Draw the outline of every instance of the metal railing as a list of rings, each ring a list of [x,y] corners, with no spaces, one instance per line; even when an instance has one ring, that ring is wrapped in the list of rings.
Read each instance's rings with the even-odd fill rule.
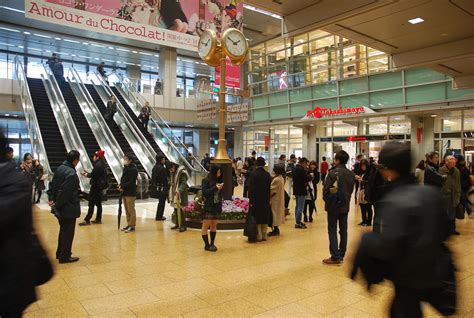
[[[86,87],[76,70],[73,67],[68,70],[68,80],[84,115],[93,133],[100,148],[105,151],[105,157],[112,173],[117,181],[120,180],[122,173],[122,164],[121,160],[124,154],[119,144],[113,135]]]
[[[76,168],[77,171],[92,171],[93,165],[75,125],[74,120],[71,115],[58,83],[57,82],[55,77],[49,67],[49,66],[43,64],[44,72],[46,74],[40,74],[52,107],[53,113],[57,123],[67,151],[76,150],[80,153],[80,158],[78,166]],[[79,173],[78,174],[82,191],[88,193],[90,192],[90,183],[88,178]]]
[[[28,85],[27,78],[23,65],[20,61],[20,59],[17,54],[14,60],[14,65],[15,69],[14,74],[14,78],[18,83],[20,91],[20,97],[23,109],[25,115],[25,119],[30,139],[33,154],[35,158],[39,159],[43,167],[45,173],[51,181],[53,173],[51,169],[41,133],[39,126],[30,92]]]
[[[106,104],[110,100],[111,96],[115,96],[117,105],[117,111],[114,117],[114,120],[120,128],[124,136],[147,173],[151,177],[153,168],[156,163],[156,156],[153,149],[142,133],[113,92],[102,77],[96,74],[96,76],[91,77],[91,81],[95,84],[95,87],[104,104]]]

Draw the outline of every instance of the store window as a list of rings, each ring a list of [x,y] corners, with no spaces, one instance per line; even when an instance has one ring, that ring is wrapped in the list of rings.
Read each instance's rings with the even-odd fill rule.
[[[440,132],[450,132],[461,131],[462,115],[461,111],[452,111],[450,112],[444,112],[441,117],[437,117],[435,120],[435,131]]]
[[[349,123],[351,124],[341,121],[334,121],[334,136],[352,136],[357,135],[357,123]]]
[[[464,131],[474,131],[474,110],[464,110]]]
[[[386,135],[388,132],[388,128],[387,117],[377,117],[375,118],[369,118],[366,123],[366,133],[370,135]]]
[[[388,64],[388,56],[384,54],[380,55],[378,55],[373,57],[369,57],[368,62],[368,68],[370,73],[377,72],[386,71],[389,69]]]
[[[390,119],[389,133],[392,134],[410,134],[411,132],[411,121],[405,116],[391,116]]]

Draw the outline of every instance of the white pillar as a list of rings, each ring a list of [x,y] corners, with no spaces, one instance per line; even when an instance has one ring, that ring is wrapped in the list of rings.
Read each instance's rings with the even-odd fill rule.
[[[413,168],[420,160],[425,159],[425,154],[435,150],[434,147],[434,118],[426,117],[411,117],[411,141],[412,163]],[[418,143],[418,129],[421,129],[421,135],[420,143]]]
[[[316,158],[317,154],[316,147],[316,138],[317,134],[316,131],[316,127],[307,127],[303,128],[303,156],[307,158],[309,160],[318,160],[318,158]]]
[[[200,130],[199,133],[199,148],[197,153],[199,158],[202,158],[206,153],[210,153],[210,131],[208,130]]]
[[[174,103],[176,96],[176,78],[177,74],[176,70],[177,52],[175,48],[162,47],[160,48],[159,67],[159,72],[163,87],[163,93],[164,107],[170,107]]]
[[[234,158],[241,157],[243,157],[243,131],[242,127],[235,127],[234,134]]]

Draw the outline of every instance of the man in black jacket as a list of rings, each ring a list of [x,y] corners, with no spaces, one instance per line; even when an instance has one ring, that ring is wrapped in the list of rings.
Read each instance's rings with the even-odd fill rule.
[[[122,196],[123,203],[125,207],[127,219],[127,226],[122,229],[125,233],[129,233],[135,231],[136,221],[136,213],[135,206],[136,194],[136,190],[138,174],[138,170],[134,163],[135,162],[134,158],[132,154],[126,154],[123,159],[123,163],[124,167],[122,175],[118,189]]]
[[[90,184],[91,186],[88,199],[89,201],[88,212],[83,222],[79,223],[79,226],[84,226],[92,224],[101,224],[102,212],[102,193],[104,189],[108,186],[106,167],[104,156],[105,156],[105,151],[99,150],[95,152],[93,159],[93,169],[91,173],[85,172],[81,174],[89,178],[90,178]],[[96,219],[91,221],[93,214],[94,210],[94,206],[97,206],[97,212]]]
[[[382,167],[382,173],[386,181],[391,184],[390,189],[381,200],[381,205],[384,211],[382,219],[384,229],[379,233],[371,233],[364,235],[362,242],[369,263],[378,264],[380,272],[383,278],[390,279],[395,284],[395,294],[390,311],[390,317],[422,317],[422,312],[420,306],[421,301],[428,302],[445,316],[454,314],[456,297],[454,270],[451,253],[444,243],[448,236],[447,217],[439,190],[431,186],[420,186],[415,183],[411,173],[411,155],[409,145],[391,142],[385,145],[379,155],[379,162]],[[374,275],[374,268],[370,274],[366,270],[366,275]],[[355,269],[363,263],[358,262]]]
[[[271,215],[270,196],[271,180],[271,176],[264,168],[266,163],[264,157],[259,157],[255,160],[256,166],[255,172],[251,176],[249,192],[250,206],[250,213],[255,217],[258,231],[257,238],[258,241],[267,241],[267,230]]]
[[[71,251],[75,230],[75,220],[81,215],[79,195],[79,179],[75,169],[79,161],[80,156],[79,152],[75,150],[71,150],[67,155],[66,161],[64,161],[62,165],[58,167],[54,174],[53,179],[49,186],[48,194],[49,198],[49,204],[52,208],[53,212],[58,219],[60,226],[60,230],[58,240],[58,247],[56,252],[56,256],[60,264],[65,263],[77,262],[80,258],[71,256]]]
[[[350,200],[354,188],[355,178],[355,174],[351,171],[347,169],[346,165],[349,160],[349,154],[342,150],[337,152],[334,159],[335,167],[329,171],[324,184],[323,193],[323,199],[326,203],[326,207],[328,222],[328,231],[330,246],[330,251],[331,257],[323,260],[323,263],[327,265],[340,265],[342,262],[346,252],[347,244],[347,225],[348,215],[350,208]],[[336,191],[340,194],[339,197],[341,201],[338,208],[333,211],[328,205],[328,197],[334,188],[337,187]],[[340,243],[338,246],[337,228],[339,222]]]
[[[156,195],[159,201],[158,202],[157,210],[155,218],[156,221],[165,221],[164,212],[166,200],[169,189],[169,183],[166,169],[165,164],[165,157],[162,155],[157,155],[156,159],[156,163],[152,170],[151,187],[151,191],[156,193]]]
[[[305,203],[305,198],[307,194],[307,188],[308,182],[312,180],[307,170],[309,165],[308,159],[303,157],[299,161],[293,170],[292,174],[293,184],[293,193],[296,199],[295,214],[295,229],[307,229],[306,225],[301,221]]]

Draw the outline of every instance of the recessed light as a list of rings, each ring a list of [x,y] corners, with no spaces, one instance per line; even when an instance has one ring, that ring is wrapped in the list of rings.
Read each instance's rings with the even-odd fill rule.
[[[51,38],[51,37],[46,35],[40,34],[34,34],[35,36],[40,37],[47,38]]]
[[[23,34],[30,35],[31,33],[26,31],[22,33],[25,33]]]
[[[0,27],[0,29],[12,32],[19,33],[20,31],[18,30],[4,27]]]
[[[151,53],[143,52],[139,52],[139,54],[151,56],[152,54]]]
[[[104,48],[105,46],[97,44],[91,44],[92,46],[97,47]]]
[[[89,43],[85,42],[82,43],[85,45],[89,45]]]
[[[412,24],[416,24],[424,22],[424,19],[423,19],[419,17],[416,18],[414,18],[407,21]]]
[[[79,41],[68,39],[64,39],[62,40],[68,42],[73,43],[81,43]]]
[[[58,37],[55,37],[55,41],[56,40],[60,41],[62,39]]]
[[[71,54],[72,58],[73,57],[77,56],[75,54]]]
[[[121,48],[116,48],[116,50],[127,52],[130,52],[130,50]]]
[[[6,6],[0,6],[1,9],[4,9],[15,12],[22,13],[23,13],[24,15],[25,11],[19,9],[13,8]]]
[[[108,49],[114,50],[114,48],[110,46],[109,45]]]
[[[432,114],[431,117],[434,118],[438,116],[436,114]]]
[[[131,52],[137,54],[139,52],[135,51],[133,51]]]

